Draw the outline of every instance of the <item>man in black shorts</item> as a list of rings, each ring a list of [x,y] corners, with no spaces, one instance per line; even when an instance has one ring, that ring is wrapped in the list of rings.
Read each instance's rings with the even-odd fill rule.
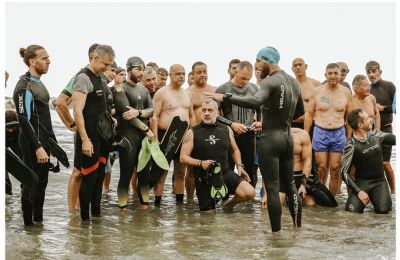
[[[353,212],[362,213],[367,204],[371,201],[374,207],[375,213],[386,214],[391,210],[392,202],[388,185],[385,179],[383,161],[382,163],[383,144],[388,145],[395,145],[396,140],[394,135],[390,133],[386,133],[379,131],[371,132],[372,125],[367,113],[360,109],[355,109],[349,115],[347,121],[350,126],[353,130],[353,137],[347,142],[342,160],[342,166],[341,171],[343,180],[351,190],[346,205],[346,210]],[[355,170],[354,181],[350,174],[350,169],[353,164]]]
[[[392,106],[395,95],[396,89],[395,85],[391,82],[383,80],[381,77],[382,71],[378,62],[374,61],[369,61],[366,65],[365,70],[371,85],[371,93],[376,99],[376,104],[380,114],[381,122],[381,131],[387,133],[391,133],[393,132],[392,128],[393,114]],[[390,188],[392,193],[395,193],[395,181],[394,172],[390,163],[392,146],[383,144],[382,150],[384,170],[389,183]]]
[[[295,226],[300,228],[301,224],[302,202],[298,194],[293,176],[293,141],[290,132],[291,121],[304,114],[304,107],[300,92],[300,88],[296,80],[279,68],[278,64],[280,56],[277,50],[272,47],[265,47],[258,52],[257,57],[257,66],[262,66],[262,77],[264,78],[261,84],[260,89],[254,96],[248,97],[242,97],[228,93],[224,94],[214,93],[204,93],[208,96],[213,98],[218,101],[228,101],[233,104],[243,107],[247,107],[256,109],[261,107],[262,115],[262,128],[259,151],[261,172],[267,187],[268,210],[273,233],[281,230],[281,217],[282,209],[279,197],[280,182],[284,184],[288,199],[289,209]],[[266,74],[270,76],[265,78]]]
[[[195,177],[196,193],[198,198],[199,206],[201,211],[214,210],[216,201],[210,195],[211,186],[206,174],[206,172],[213,163],[217,161],[221,165],[224,182],[228,189],[229,194],[235,195],[232,199],[224,203],[224,207],[231,210],[237,203],[253,199],[255,195],[255,189],[247,182],[251,180],[245,171],[241,159],[240,152],[237,146],[231,129],[225,125],[217,123],[218,109],[217,103],[210,99],[206,99],[202,105],[201,112],[202,122],[196,126],[187,131],[181,149],[180,159],[181,163],[192,166]],[[229,150],[238,168],[238,175],[229,169],[228,158]],[[243,181],[239,176],[243,176],[247,181]]]

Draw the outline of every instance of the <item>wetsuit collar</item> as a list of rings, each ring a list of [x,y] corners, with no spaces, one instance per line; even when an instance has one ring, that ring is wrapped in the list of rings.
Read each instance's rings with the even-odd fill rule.
[[[270,76],[274,75],[274,74],[279,72],[283,72],[283,70],[279,69],[277,70],[273,72],[272,72]]]
[[[31,75],[29,71],[24,75],[32,81],[37,82],[41,82],[40,78],[35,77]]]
[[[205,127],[216,127],[218,123],[216,122],[213,124],[207,124],[202,121],[200,124]]]

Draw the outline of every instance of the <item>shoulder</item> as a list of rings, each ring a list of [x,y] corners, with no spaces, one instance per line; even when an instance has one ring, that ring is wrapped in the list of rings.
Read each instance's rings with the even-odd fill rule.
[[[225,93],[229,87],[230,86],[230,82],[228,82],[230,81],[226,82],[221,85],[217,88],[216,87],[216,91],[214,92],[221,93]]]
[[[258,90],[258,88],[256,84],[252,83],[248,83],[249,85],[249,89],[253,92],[257,92]]]
[[[215,92],[217,88],[217,87],[207,84],[207,91],[211,92]]]
[[[374,95],[371,94],[368,96],[370,100],[374,103],[376,103],[376,97],[375,99]]]

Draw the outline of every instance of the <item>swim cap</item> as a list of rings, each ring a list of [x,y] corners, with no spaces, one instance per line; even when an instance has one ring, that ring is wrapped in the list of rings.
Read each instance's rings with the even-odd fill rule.
[[[121,67],[118,67],[116,70],[116,74],[118,74],[124,71],[125,71],[125,69]]]
[[[126,65],[127,71],[130,71],[133,67],[137,67],[142,66],[143,68],[145,67],[145,63],[144,62],[141,58],[134,56],[132,57],[131,57],[127,60],[127,64]]]
[[[263,48],[257,53],[257,57],[256,58],[268,64],[278,64],[280,59],[280,55],[278,51],[275,48],[271,47],[268,46]]]
[[[114,60],[113,63],[111,66],[111,68],[117,69],[118,67],[116,62]]]

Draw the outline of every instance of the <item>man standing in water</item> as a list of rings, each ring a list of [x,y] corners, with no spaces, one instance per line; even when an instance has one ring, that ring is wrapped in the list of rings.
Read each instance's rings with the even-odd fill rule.
[[[293,176],[293,141],[290,132],[290,126],[292,119],[295,119],[304,113],[303,103],[300,92],[300,88],[296,80],[279,68],[278,63],[281,56],[276,49],[272,47],[265,47],[258,52],[257,57],[257,66],[262,66],[262,74],[263,80],[259,91],[253,97],[240,97],[229,93],[223,94],[207,92],[206,95],[213,98],[218,101],[226,101],[239,106],[252,108],[256,109],[261,108],[262,112],[262,128],[259,151],[260,159],[260,167],[264,182],[266,183],[268,200],[268,210],[273,233],[281,230],[281,220],[282,208],[279,197],[280,182],[284,186],[287,193],[289,208],[293,221],[294,226],[301,227],[301,222],[302,204],[301,199],[297,192]]]
[[[50,133],[53,133],[52,125],[49,107],[49,92],[40,79],[42,75],[48,72],[50,62],[48,53],[43,47],[36,45],[31,45],[26,48],[20,48],[20,54],[29,69],[27,73],[21,76],[16,86],[13,94],[13,98],[16,108],[19,123],[21,131],[19,140],[19,144],[23,157],[23,161],[37,174],[39,181],[35,188],[26,185],[22,185],[21,203],[22,205],[23,219],[25,226],[31,226],[36,222],[43,222],[43,208],[45,197],[45,191],[48,183],[49,161],[50,150],[49,143]]]
[[[153,98],[154,112],[151,124],[152,131],[155,134],[159,141],[161,141],[172,120],[175,116],[179,116],[181,120],[188,122],[189,126],[195,125],[195,119],[190,94],[185,90],[181,88],[185,81],[185,70],[183,66],[179,64],[173,64],[170,69],[170,84],[158,90],[155,94]],[[174,180],[173,186],[176,197],[176,201],[178,204],[183,203],[184,191],[184,179],[186,167],[179,161],[180,148],[174,160]],[[154,186],[155,204],[159,206],[161,202],[161,198],[164,188],[165,181],[168,171],[165,171]]]
[[[79,194],[81,218],[85,221],[90,220],[89,211],[89,207],[90,203],[92,216],[100,217],[100,206],[105,169],[106,159],[108,155],[107,145],[103,142],[97,129],[98,123],[96,119],[103,113],[107,112],[107,100],[105,96],[108,94],[108,87],[105,81],[101,79],[101,74],[105,72],[113,63],[115,55],[113,50],[110,46],[104,45],[99,45],[96,49],[88,67],[83,69],[82,73],[77,75],[73,86],[74,91],[72,97],[74,118],[77,126],[78,134],[76,141],[76,154],[75,159],[81,167],[81,171],[83,175]]]
[[[339,191],[341,181],[340,174],[340,164],[343,151],[346,141],[351,135],[351,130],[349,126],[344,124],[346,117],[352,109],[352,96],[350,90],[339,84],[340,71],[337,63],[329,63],[326,68],[326,74],[327,84],[315,90],[313,95],[310,100],[305,117],[304,125],[304,129],[309,133],[314,119],[315,126],[313,132],[312,145],[315,155],[319,180],[324,184],[326,184],[329,171],[330,174],[329,189],[334,197]]]

